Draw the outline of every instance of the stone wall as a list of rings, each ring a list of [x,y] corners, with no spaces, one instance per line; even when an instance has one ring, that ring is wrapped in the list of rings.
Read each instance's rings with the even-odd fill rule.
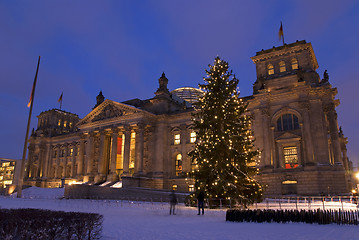
[[[130,200],[134,201],[165,202],[169,202],[169,197],[170,191],[156,190],[151,189],[131,188],[117,188],[105,187],[86,185],[66,185],[64,194],[65,198],[74,199],[99,199]],[[185,198],[188,194],[186,193],[176,193],[179,202],[184,202]]]

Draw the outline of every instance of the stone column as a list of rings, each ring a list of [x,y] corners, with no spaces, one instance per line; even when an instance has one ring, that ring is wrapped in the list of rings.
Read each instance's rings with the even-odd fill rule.
[[[100,142],[99,146],[98,163],[98,173],[101,177],[102,176],[105,174],[105,150],[104,152],[105,144],[104,145],[105,137],[105,131],[100,131]]]
[[[42,177],[42,176],[44,169],[45,158],[46,150],[46,144],[42,143],[40,144],[39,145],[39,149],[40,149],[39,153],[38,162],[38,167],[36,175],[36,177]]]
[[[85,142],[85,138],[86,136],[82,134],[80,137],[79,149],[77,165],[77,175],[80,176],[84,174],[83,168],[84,166],[84,158]]]
[[[76,155],[77,145],[75,141],[72,145],[73,149],[72,156],[71,162],[72,160],[71,171],[71,176],[73,179],[76,175],[75,169],[76,161]]]
[[[270,114],[268,109],[267,108],[263,108],[262,111],[262,120],[263,138],[263,149],[262,160],[264,160],[265,164],[265,166],[269,166],[272,165],[271,160],[271,151],[270,146],[271,142],[269,134],[269,118]]]
[[[47,143],[49,144],[46,144],[46,147],[44,157],[45,155],[44,160],[44,165],[42,173],[42,177],[45,178],[47,178],[48,177],[49,167],[51,163],[51,144]]]
[[[129,175],[129,171],[130,151],[130,147],[131,133],[130,128],[129,126],[125,126],[125,132],[124,130],[125,140],[124,150],[123,167],[123,174],[126,175],[124,176]]]
[[[157,124],[155,128],[154,136],[153,137],[155,142],[154,143],[154,149],[153,170],[153,175],[157,177],[163,177],[165,161],[166,155],[165,155],[167,151],[163,150],[168,147],[167,142],[168,142],[167,137],[167,132],[166,134],[167,129],[167,125],[164,121],[166,120],[162,119]]]
[[[271,148],[270,153],[271,153],[270,158],[270,165],[275,167],[276,169],[278,166],[278,162],[277,162],[275,146],[276,146],[274,138],[274,132],[275,128],[276,127],[272,126],[270,128],[270,136],[269,134],[270,142],[270,150]]]
[[[143,168],[144,174],[154,171],[153,170],[153,165],[154,157],[155,145],[154,141],[153,136],[154,127],[150,126],[148,128],[147,126],[145,132],[146,136],[146,140],[144,143],[144,147],[146,150],[146,154],[144,154],[144,170]]]
[[[302,111],[303,121],[300,125],[302,133],[303,144],[304,152],[304,160],[303,165],[314,165],[315,163],[313,145],[311,133],[311,124],[309,114],[310,109],[310,105],[309,102],[302,102],[300,108],[301,106]]]
[[[142,175],[143,173],[143,159],[144,141],[144,124],[140,123],[137,125],[136,134],[136,139],[135,152],[136,150],[135,158],[135,174]]]
[[[117,154],[117,150],[119,130],[118,128],[113,128],[112,131],[112,146],[111,153],[110,170],[110,175],[108,178],[108,180],[113,181],[117,181],[118,179],[118,177],[116,173],[116,168]]]
[[[62,172],[63,178],[69,177],[65,174],[67,173],[66,169],[67,170],[68,154],[68,148],[69,146],[66,142],[64,145],[65,151],[64,155],[63,168],[63,174]]]
[[[56,147],[57,154],[56,157],[56,163],[55,167],[54,178],[61,178],[61,176],[59,172],[60,162],[60,154],[61,148],[60,144],[57,144]]]
[[[33,144],[29,144],[28,149],[29,150],[28,155],[26,171],[25,178],[30,178],[32,166],[33,157],[35,148],[35,145]],[[33,177],[32,175],[31,177]]]
[[[333,148],[334,161],[337,165],[337,163],[342,163],[341,151],[339,137],[339,133],[337,121],[337,115],[335,111],[335,109],[334,102],[323,107],[329,123],[329,129],[331,141]]]
[[[181,139],[180,146],[182,158],[182,172],[184,173],[189,172],[191,171],[190,166],[190,164],[188,160],[189,159],[187,155],[186,148],[186,144],[189,143],[190,137],[189,138],[189,133],[185,124],[181,124],[180,126],[181,132],[180,130],[180,135]],[[171,155],[170,157],[170,161],[174,162],[175,161]]]
[[[87,143],[86,155],[87,167],[86,174],[90,176],[92,176],[93,167],[94,159],[94,138],[96,134],[93,132],[92,132],[87,135]]]

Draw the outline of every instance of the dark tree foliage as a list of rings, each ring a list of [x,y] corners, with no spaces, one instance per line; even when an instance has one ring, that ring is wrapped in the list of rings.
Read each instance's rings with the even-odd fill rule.
[[[0,239],[45,239],[43,240],[52,239],[62,239],[93,240],[101,238],[103,216],[98,214],[92,213],[66,212],[37,209],[0,209]]]
[[[245,206],[256,201],[260,201],[262,197],[262,186],[252,177],[258,173],[256,166],[256,158],[259,153],[253,146],[253,136],[250,125],[251,119],[247,109],[247,104],[239,96],[239,92],[237,88],[238,80],[228,69],[228,63],[216,56],[213,66],[209,65],[209,70],[206,70],[207,76],[204,80],[205,84],[199,84],[199,86],[204,92],[204,94],[195,105],[196,112],[193,116],[193,124],[197,139],[195,149],[189,153],[192,160],[196,167],[192,174],[195,179],[195,196],[201,191],[205,192],[209,199],[213,199],[218,198],[230,200],[232,204],[244,204]]]

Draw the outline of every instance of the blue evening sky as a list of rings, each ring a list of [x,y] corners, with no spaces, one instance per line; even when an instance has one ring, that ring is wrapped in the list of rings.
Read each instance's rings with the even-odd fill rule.
[[[10,1],[0,0],[0,140],[0,157],[21,159],[28,112],[27,105],[35,73],[38,55],[42,56],[38,79],[31,128],[36,127],[38,115],[43,111],[59,107],[57,100],[63,91],[63,109],[78,114],[81,118],[88,114],[95,104],[97,94],[101,89],[106,98],[116,101],[123,101],[134,98],[146,99],[153,97],[158,85],[158,79],[164,70],[169,81],[170,90],[185,86],[196,87],[205,75],[205,69],[217,55],[229,62],[230,67],[240,80],[239,85],[242,96],[252,95],[252,85],[256,78],[255,66],[250,58],[258,51],[281,45],[278,39],[278,32],[281,20],[283,23],[285,38],[287,44],[301,39],[312,43],[319,65],[318,73],[322,76],[324,70],[328,69],[331,84],[339,89],[337,97],[342,103],[337,109],[339,123],[348,139],[348,154],[352,161],[359,162],[359,130],[357,120],[359,116],[359,79],[359,2],[354,0],[305,0],[297,1],[253,0],[249,1],[229,0],[206,0],[186,1],[164,0],[72,1],[58,0]]]

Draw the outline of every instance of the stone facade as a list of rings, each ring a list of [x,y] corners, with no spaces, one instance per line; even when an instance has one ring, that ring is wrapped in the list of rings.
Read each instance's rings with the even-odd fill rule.
[[[75,181],[97,183],[122,181],[124,187],[138,187],[160,189],[177,189],[184,192],[193,190],[193,180],[185,178],[193,167],[187,153],[193,148],[195,136],[191,126],[191,115],[194,109],[189,102],[167,89],[168,78],[163,74],[159,80],[159,86],[153,98],[145,100],[135,99],[120,103],[104,99],[101,92],[97,98],[97,103],[93,110],[81,120],[77,115],[56,109],[44,112],[39,115],[38,129],[31,135],[25,181],[29,184],[45,187],[56,187],[64,183]],[[330,85],[327,72],[322,80],[316,71],[318,65],[311,44],[301,41],[287,45],[258,52],[252,59],[256,65],[257,79],[253,86],[253,95],[242,99],[249,102],[248,108],[254,119],[252,125],[256,140],[255,146],[262,151],[259,161],[260,174],[256,177],[265,187],[267,196],[287,194],[309,195],[330,194],[344,194],[349,192],[351,166],[346,153],[346,139],[338,126],[335,108],[340,103],[335,98],[337,90]]]

